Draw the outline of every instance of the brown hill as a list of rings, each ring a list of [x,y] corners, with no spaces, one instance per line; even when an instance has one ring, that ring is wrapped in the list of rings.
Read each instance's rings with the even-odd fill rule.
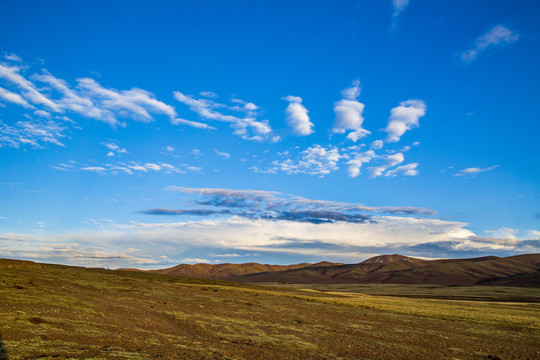
[[[276,283],[349,284],[354,283],[363,284],[426,284],[449,285],[490,285],[513,286],[540,287],[540,254],[529,254],[501,258],[493,256],[465,259],[426,260],[394,254],[377,256],[356,264],[339,264],[327,262],[321,262],[314,264],[304,263],[292,265],[274,265],[253,263],[237,264],[183,264],[166,269],[146,271],[161,274],[200,278],[225,279],[242,282],[259,283],[264,282]],[[123,270],[142,271],[134,269]]]
[[[398,255],[383,256],[369,259],[359,264],[342,265],[322,267],[312,266],[273,273],[247,275],[239,278],[240,281],[253,282],[310,283],[324,283],[415,284],[463,285],[482,285],[537,286],[540,282],[540,254],[529,254],[502,258],[493,256],[468,259],[454,259],[434,260],[430,261],[405,257]]]
[[[405,262],[420,263],[425,261],[425,260],[409,257],[397,254],[392,254],[394,255],[382,255],[373,257],[363,261],[362,263],[365,264],[375,264],[395,262]]]
[[[290,265],[274,265],[254,263],[234,264],[229,263],[219,264],[207,264],[201,263],[192,265],[188,264],[181,264],[167,269],[153,270],[147,271],[154,273],[190,277],[205,278],[226,279],[234,277],[238,277],[250,274],[271,273],[275,273],[283,271],[299,269],[310,266],[318,266],[320,267],[342,265],[341,264],[326,262],[321,262],[316,264],[305,263]],[[126,270],[133,270],[131,269],[123,269]]]

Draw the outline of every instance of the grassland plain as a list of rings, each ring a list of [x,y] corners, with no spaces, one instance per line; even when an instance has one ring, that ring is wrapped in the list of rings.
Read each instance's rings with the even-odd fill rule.
[[[496,290],[489,294],[490,299],[456,300],[376,295],[370,295],[348,289],[298,289],[255,286],[221,281],[186,278],[146,273],[89,269],[0,259],[0,359],[80,359],[317,359],[540,359],[540,304],[532,302],[496,301]]]

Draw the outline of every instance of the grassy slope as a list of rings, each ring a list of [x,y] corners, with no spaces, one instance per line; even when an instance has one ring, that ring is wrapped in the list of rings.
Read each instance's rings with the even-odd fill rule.
[[[0,260],[0,344],[0,359],[8,355],[10,359],[51,358],[92,358],[137,359],[155,358],[210,359],[363,359],[435,359],[525,358],[540,358],[540,308],[538,304],[457,301],[376,296],[353,293],[327,293],[289,289],[267,288],[209,280],[199,280],[145,273],[88,269]]]

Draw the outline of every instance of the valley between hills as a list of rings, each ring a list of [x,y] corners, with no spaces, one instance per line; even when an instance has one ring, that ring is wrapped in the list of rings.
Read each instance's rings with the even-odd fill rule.
[[[352,359],[540,359],[540,289],[539,285],[540,254],[531,254],[504,258],[490,257],[471,259],[429,261],[396,255],[375,257],[358,264],[299,264],[290,266],[253,264],[183,265],[168,269],[148,271],[108,270],[0,259],[0,359]]]

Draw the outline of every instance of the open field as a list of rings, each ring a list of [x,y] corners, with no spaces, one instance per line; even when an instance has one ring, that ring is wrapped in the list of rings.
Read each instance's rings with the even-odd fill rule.
[[[0,359],[70,358],[109,359],[389,359],[540,359],[540,304],[529,302],[496,302],[497,288],[490,295],[492,301],[477,301],[418,298],[361,294],[357,289],[298,289],[254,286],[213,280],[193,279],[146,273],[77,268],[0,259]],[[398,295],[399,289],[394,287],[394,295]],[[420,291],[409,288],[412,293]]]
[[[402,284],[289,284],[267,283],[258,283],[258,285],[262,285],[275,287],[276,286],[293,289],[316,290],[322,292],[329,292],[352,293],[383,296],[392,296],[418,298],[441,299],[468,300],[507,302],[521,302],[540,303],[540,288],[526,287],[481,286],[444,286],[438,285]]]

